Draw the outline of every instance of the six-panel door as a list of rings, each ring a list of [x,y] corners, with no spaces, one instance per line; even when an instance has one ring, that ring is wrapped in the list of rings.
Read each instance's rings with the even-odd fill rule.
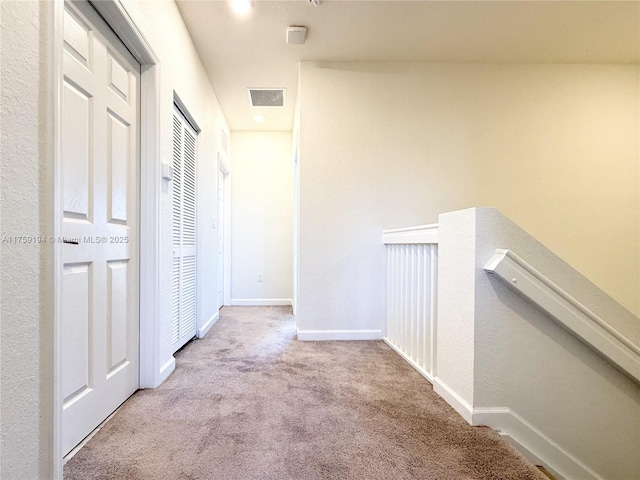
[[[64,44],[62,109],[62,183],[61,187],[62,225],[63,258],[60,355],[63,404],[63,448],[65,455],[130,396],[139,387],[139,286],[138,246],[139,90],[140,66],[90,5],[80,6],[66,4],[64,16]]]

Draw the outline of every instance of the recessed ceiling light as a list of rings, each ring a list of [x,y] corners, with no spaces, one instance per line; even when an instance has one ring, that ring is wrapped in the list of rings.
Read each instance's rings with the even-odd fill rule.
[[[234,13],[241,15],[246,15],[252,10],[253,6],[253,0],[229,0],[230,6]]]
[[[256,114],[258,115],[254,115],[253,119],[255,119],[253,120],[259,123],[263,123],[266,119],[266,116],[262,114]]]

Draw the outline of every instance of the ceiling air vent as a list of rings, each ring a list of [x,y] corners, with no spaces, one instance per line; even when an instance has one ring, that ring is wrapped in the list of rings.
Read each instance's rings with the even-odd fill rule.
[[[278,89],[256,89],[248,88],[251,105],[254,107],[284,107],[285,97],[285,89],[280,88]]]

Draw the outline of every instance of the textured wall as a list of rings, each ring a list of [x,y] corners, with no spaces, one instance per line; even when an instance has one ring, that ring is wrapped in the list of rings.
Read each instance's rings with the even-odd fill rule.
[[[13,2],[4,1],[0,3],[1,39],[1,89],[0,104],[2,137],[1,142],[1,235],[3,239],[0,245],[1,277],[1,350],[0,417],[1,423],[0,478],[27,480],[52,477],[53,404],[52,323],[51,243],[31,244],[6,242],[13,236],[48,236],[52,234],[51,185],[51,146],[46,129],[49,116],[50,85],[47,64],[52,43],[49,29],[52,24],[52,4],[48,2],[27,1]]]
[[[605,478],[640,478],[640,386],[535,307],[510,290],[496,278],[485,273],[483,267],[498,248],[509,248],[635,343],[640,346],[640,326],[637,319],[573,269],[499,212],[492,209],[476,209],[475,315],[475,370],[474,407],[495,406],[508,406]]]
[[[474,347],[475,299],[475,246],[476,242],[475,209],[459,211],[440,215],[438,255],[437,325],[436,346],[436,366],[434,373],[449,387],[470,405],[474,405]]]
[[[300,242],[299,322],[302,329],[380,328],[384,315],[384,252],[379,238],[382,229],[436,222],[438,213],[476,206],[495,206],[632,311],[639,312],[639,160],[638,69],[636,65],[467,65],[421,64],[303,63],[301,67]]]
[[[288,132],[233,132],[231,137],[232,153],[232,265],[232,300],[255,299],[292,299],[293,253],[292,249],[293,229],[293,179],[292,134]],[[257,273],[263,273],[263,282],[257,282]]]
[[[161,102],[160,111],[161,140],[160,161],[172,165],[172,123],[174,90],[178,95],[201,128],[197,141],[197,304],[198,325],[204,325],[217,311],[217,267],[218,235],[213,225],[217,215],[217,181],[218,169],[217,154],[221,149],[220,138],[222,128],[228,133],[228,129],[216,97],[175,2],[171,1],[160,1],[148,2],[133,0],[125,0],[123,3],[149,42],[160,61]],[[172,289],[171,285],[172,263],[172,200],[170,184],[164,181],[161,196],[161,231],[160,310],[163,342],[162,355],[163,362],[171,356],[170,334],[171,330],[171,307]]]

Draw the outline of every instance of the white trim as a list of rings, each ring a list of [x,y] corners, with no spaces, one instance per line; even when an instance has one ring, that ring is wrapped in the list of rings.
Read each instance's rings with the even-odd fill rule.
[[[472,426],[488,426],[499,432],[501,436],[535,464],[541,465],[558,479],[603,480],[603,477],[598,474],[556,443],[511,409],[504,407],[498,408],[481,408],[473,409],[472,418]]]
[[[225,176],[224,205],[225,210],[224,215],[224,240],[225,244],[224,257],[224,269],[223,273],[224,277],[223,305],[227,306],[231,305],[231,292],[232,278],[231,274],[232,264],[232,234],[231,213],[232,195],[231,191],[232,187],[231,174]]]
[[[292,300],[290,299],[230,299],[230,306],[292,306]]]
[[[53,96],[52,108],[53,134],[52,144],[53,154],[53,179],[52,191],[53,197],[53,232],[54,238],[62,237],[62,200],[57,188],[62,184],[62,129],[61,112],[63,87],[64,9],[64,0],[56,0],[53,6],[52,45],[50,73],[53,77],[51,81]],[[64,461],[62,428],[63,422],[63,412],[61,370],[61,343],[62,267],[62,245],[55,241],[53,248],[53,306],[53,340],[52,344],[53,350],[53,411],[52,426],[53,430],[52,453],[53,457],[52,474],[53,478],[62,480]]]
[[[431,224],[429,225],[417,226],[383,231],[383,244],[438,244],[438,224]]]
[[[548,278],[510,250],[497,249],[494,256],[488,261],[484,268],[487,273],[494,274],[509,287],[537,305],[571,332],[604,356],[633,378],[636,382],[640,382],[640,348]]]
[[[223,183],[224,181],[223,200],[224,213],[222,211],[222,221],[220,215],[218,211],[218,228],[221,221],[223,222],[223,283],[223,306],[227,306],[231,305],[231,215],[231,190],[232,186],[231,177],[231,170],[224,153],[218,151],[218,176],[221,172],[224,174]]]
[[[300,193],[300,172],[299,155],[300,151],[299,146],[299,129],[294,119],[294,125],[293,168],[293,214],[292,251],[292,311],[295,318],[296,328],[298,328],[299,276],[299,239],[300,209],[299,201]],[[296,103],[296,119],[299,118],[299,96],[300,88],[298,85],[298,91]]]
[[[162,383],[175,369],[176,364],[175,357],[171,356],[161,367],[159,370],[158,379],[158,385]]]
[[[563,476],[558,472],[554,470],[545,462],[537,455],[532,452],[527,448],[513,439],[510,435],[506,433],[501,431],[497,431],[501,438],[515,448],[521,453],[535,465],[540,466],[544,466],[545,470],[551,474],[555,479],[560,480],[564,480],[566,477]]]
[[[472,424],[472,406],[450,387],[446,384],[437,376],[433,380],[433,390],[439,395],[459,414],[470,424]]]
[[[406,354],[387,337],[383,337],[382,340],[392,349],[398,354],[429,382],[433,384],[433,375],[418,364],[413,360]]]
[[[217,311],[204,325],[200,326],[198,326],[197,334],[197,338],[203,338],[208,332],[211,328],[219,319],[219,311]]]
[[[230,174],[230,168],[227,162],[223,153],[222,152],[218,152],[218,157],[219,169],[224,173],[225,177]]]
[[[603,480],[601,476],[555,442],[518,414],[508,407],[484,407],[474,408],[456,392],[436,376],[433,380],[434,391],[439,395],[471,425],[476,426],[487,426],[497,431],[501,436],[535,464],[542,466],[558,479]]]
[[[190,126],[194,129],[196,136],[202,131],[197,122],[186,105],[182,100],[175,90],[173,92],[173,101],[176,107]]]
[[[297,329],[297,339],[301,341],[332,341],[336,340],[340,341],[357,340],[382,340],[382,330],[301,330]]]
[[[153,65],[159,63],[158,59],[151,48],[149,43],[132,19],[122,4],[120,0],[89,0],[90,3],[123,42],[138,62],[142,65]]]
[[[431,373],[434,378],[437,374],[437,326],[438,322],[437,307],[438,275],[438,246],[433,243],[430,247],[430,283],[431,287],[430,292],[430,336],[429,340],[430,344],[430,361]]]
[[[161,383],[161,361],[159,357],[161,350],[161,332],[157,321],[159,317],[160,265],[160,190],[161,175],[160,156],[160,85],[158,68],[146,65],[141,67],[141,122],[140,221],[140,372],[140,388],[154,388]]]

